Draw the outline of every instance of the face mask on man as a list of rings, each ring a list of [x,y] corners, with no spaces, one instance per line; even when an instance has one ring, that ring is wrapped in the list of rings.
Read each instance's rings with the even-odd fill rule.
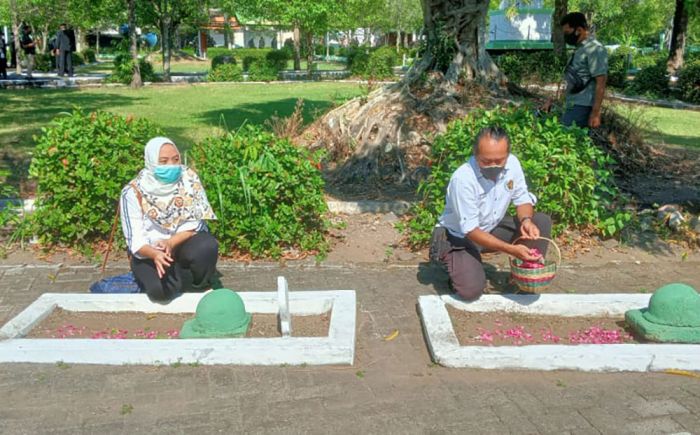
[[[565,42],[569,45],[577,45],[580,34],[579,36],[575,31],[572,32],[567,34],[564,34],[564,38]]]
[[[491,165],[493,166],[480,167],[481,172],[484,177],[494,182],[495,182],[503,171],[505,166]]]
[[[182,169],[181,165],[159,165],[155,167],[154,174],[157,179],[163,183],[167,184],[171,184],[177,182],[180,178]]]

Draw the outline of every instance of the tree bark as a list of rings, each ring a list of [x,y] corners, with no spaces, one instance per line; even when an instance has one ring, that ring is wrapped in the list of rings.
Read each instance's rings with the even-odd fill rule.
[[[99,28],[96,28],[95,32],[96,34],[96,51],[95,49],[96,56],[99,56],[100,52],[100,32]]]
[[[298,23],[294,23],[293,31],[294,65],[294,71],[301,71],[301,34],[300,29]]]
[[[86,33],[80,27],[76,27],[74,31],[75,31],[76,41],[76,51],[79,53],[83,51],[87,46]]]
[[[424,30],[427,41],[426,47],[418,63],[407,75],[409,82],[415,81],[421,74],[431,71],[442,72],[449,84],[456,84],[460,78],[470,81],[474,80],[491,85],[499,85],[502,75],[485,49],[485,29],[489,0],[461,0],[457,2],[450,0],[422,0],[424,15]]]
[[[424,20],[425,47],[412,67],[401,81],[375,90],[368,84],[368,94],[353,100],[328,113],[311,127],[302,140],[311,140],[311,148],[324,148],[332,161],[339,164],[328,173],[331,182],[357,183],[372,182],[384,184],[389,180],[399,183],[417,182],[427,169],[429,149],[434,135],[445,131],[447,124],[453,119],[464,116],[475,106],[488,107],[501,103],[507,94],[504,77],[485,50],[486,17],[490,0],[422,0]],[[365,44],[369,43],[370,32],[365,32]]]
[[[131,88],[139,88],[143,86],[138,56],[138,48],[136,31],[135,4],[135,0],[128,0],[128,20],[130,44],[130,49],[133,66],[133,75],[131,83]]]
[[[315,51],[313,43],[313,33],[309,31],[305,31],[304,33],[307,45],[307,73],[310,80],[312,78],[314,61],[314,53]]]
[[[229,31],[230,33],[229,19],[228,14],[224,13],[223,15],[224,21],[223,34],[224,32],[224,45],[227,49],[231,49],[230,44]]]
[[[171,55],[170,24],[169,19],[166,14],[161,20],[161,35],[162,39],[161,44],[163,51],[162,59],[163,65],[163,79],[166,83],[171,81],[170,71],[171,69]]]
[[[11,60],[15,63],[15,70],[17,75],[21,75],[22,71],[20,61],[21,44],[20,43],[20,35],[19,20],[17,14],[16,0],[10,0],[10,8],[12,16],[12,27],[14,36],[13,41],[15,48],[15,58]]]
[[[671,41],[669,56],[667,64],[667,69],[670,74],[674,74],[683,66],[684,58],[684,53],[687,35],[688,19],[688,9],[685,0],[676,0],[676,5],[673,22],[673,31]]]
[[[568,6],[568,0],[555,0],[555,6],[552,19],[552,39],[554,52],[557,58],[564,59],[566,56],[566,45],[564,39],[564,34],[560,24],[563,17],[567,14]]]

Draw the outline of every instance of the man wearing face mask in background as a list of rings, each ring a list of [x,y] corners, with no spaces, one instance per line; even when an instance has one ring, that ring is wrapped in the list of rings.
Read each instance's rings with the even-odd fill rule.
[[[499,127],[485,127],[478,134],[473,145],[474,151],[470,160],[459,167],[452,176],[447,189],[445,209],[433,234],[431,245],[431,258],[444,264],[447,268],[452,289],[466,300],[475,300],[481,296],[486,286],[486,278],[481,258],[481,252],[502,252],[525,261],[536,261],[541,258],[531,253],[530,248],[536,247],[542,255],[546,254],[547,242],[543,240],[535,241],[539,236],[550,238],[552,222],[548,215],[534,212],[535,197],[529,193],[524,174],[518,159],[510,153],[511,145],[505,130]],[[506,212],[511,203],[516,207],[516,216],[507,216]],[[520,237],[525,244],[511,244]]]
[[[576,48],[565,70],[566,92],[565,111],[561,119],[562,124],[569,126],[575,123],[579,127],[599,128],[601,123],[601,108],[605,93],[608,68],[608,56],[605,47],[589,34],[587,21],[584,14],[577,12],[572,12],[563,17],[560,23],[566,43]]]

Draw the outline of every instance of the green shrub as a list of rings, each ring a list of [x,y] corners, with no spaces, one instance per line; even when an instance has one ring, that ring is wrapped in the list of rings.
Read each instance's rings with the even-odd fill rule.
[[[96,51],[90,48],[86,48],[86,49],[82,51],[82,55],[86,63],[92,63],[96,62]]]
[[[265,62],[267,54],[273,49],[257,49],[251,48],[243,49],[245,48],[241,48],[233,50],[234,55],[237,59],[241,59],[244,72],[248,70],[251,64],[258,61]]]
[[[125,84],[130,84],[133,76],[133,62],[130,55],[131,54],[121,53],[114,57],[114,65],[110,81]],[[152,64],[144,59],[139,59],[139,63],[141,76],[143,82],[150,82],[157,81],[158,77],[155,75]]]
[[[661,62],[665,62],[667,58],[668,54],[667,52],[654,51],[646,54],[638,53],[633,56],[633,66],[636,68],[642,69],[650,67],[655,65]]]
[[[225,54],[220,54],[213,57],[211,61],[211,69],[213,70],[217,69],[220,65],[228,65],[230,64],[235,65],[238,63],[233,55],[234,54]]]
[[[287,50],[272,50],[266,54],[266,61],[277,71],[283,70],[287,68],[288,61],[293,58],[292,57]]]
[[[618,232],[629,219],[629,214],[613,211],[611,201],[618,193],[614,187],[612,173],[606,168],[613,163],[611,158],[592,143],[585,130],[563,127],[556,118],[536,118],[527,107],[506,107],[489,111],[477,110],[465,118],[456,120],[449,124],[446,132],[434,141],[431,151],[431,172],[427,179],[420,184],[418,191],[422,196],[422,202],[413,208],[414,215],[405,228],[411,244],[419,247],[428,243],[432,230],[444,208],[445,194],[450,177],[456,169],[470,158],[474,139],[481,128],[491,125],[499,125],[506,129],[512,142],[513,153],[520,161],[527,178],[529,190],[538,197],[537,210],[551,214],[556,224],[555,230],[559,231],[566,227],[580,227],[594,225],[605,235],[612,235]]]
[[[384,46],[372,51],[369,56],[366,70],[364,75],[368,77],[377,78],[385,78],[393,76],[393,66],[397,64],[397,54],[395,48],[386,46]]]
[[[200,176],[219,220],[210,223],[211,230],[219,242],[222,253],[230,254],[235,251],[249,253],[254,257],[280,257],[285,249],[297,249],[303,251],[317,251],[322,254],[327,250],[327,243],[324,237],[326,223],[322,215],[328,211],[323,195],[323,180],[317,166],[320,156],[312,154],[305,148],[295,146],[288,139],[281,139],[259,127],[247,125],[237,132],[216,138],[211,138],[194,146],[187,155]]]
[[[85,61],[81,53],[72,52],[71,54],[72,64],[74,67],[77,66],[84,65]]]
[[[266,81],[264,82],[274,81],[278,79],[278,70],[272,65],[265,61],[255,61],[249,66],[248,73],[248,80],[253,81]]]
[[[210,71],[207,75],[207,81],[212,82],[226,82],[243,81],[243,76],[241,68],[237,65],[233,64],[221,64],[216,68]]]
[[[637,95],[641,95],[653,98],[661,98],[667,96],[669,93],[668,80],[666,63],[662,61],[650,67],[644,68],[636,74],[634,80],[628,83],[626,87],[626,92]]]
[[[37,182],[36,209],[31,218],[43,243],[80,246],[109,235],[115,216],[117,202],[122,188],[143,166],[143,145],[151,138],[162,134],[159,128],[146,120],[120,116],[106,112],[95,112],[88,114],[76,108],[70,115],[56,117],[48,127],[42,128],[42,133],[38,138],[30,168],[30,176]]]
[[[55,56],[47,53],[37,53],[34,58],[34,70],[39,71],[46,72],[50,72],[56,69],[56,63],[55,65],[56,60]]]
[[[634,51],[631,47],[625,46],[621,46],[613,52],[609,54],[608,61],[608,70],[607,85],[616,88],[624,88],[627,77],[627,72],[632,65]]]
[[[677,86],[682,100],[695,104],[700,104],[700,58],[690,63],[686,63],[679,73],[679,78]]]
[[[348,63],[348,68],[353,76],[366,76],[370,57],[370,51],[365,47],[354,47],[349,50],[347,55]]]
[[[501,55],[496,58],[496,62],[501,71],[506,75],[511,82],[520,84],[525,83],[547,83],[556,82],[562,79],[564,67],[564,63],[560,58],[556,57],[553,51],[537,51],[533,52],[514,52]]]

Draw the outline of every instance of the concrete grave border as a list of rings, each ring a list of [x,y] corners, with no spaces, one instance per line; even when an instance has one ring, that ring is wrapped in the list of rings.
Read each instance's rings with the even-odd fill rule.
[[[469,312],[483,312],[506,311],[526,314],[557,315],[566,317],[619,315],[623,317],[626,310],[647,307],[651,294],[594,294],[580,295],[558,294],[542,294],[538,295],[484,295],[479,300],[469,303],[448,295],[419,296],[419,310],[425,335],[433,360],[442,366],[496,369],[570,370],[593,371],[662,371],[667,369],[700,370],[700,345],[688,344],[658,344],[548,345],[500,346],[460,346],[445,305]]]
[[[355,347],[356,297],[355,290],[289,291],[289,307],[292,315],[315,315],[331,311],[328,337],[301,337],[143,340],[137,339],[30,339],[22,337],[58,307],[73,311],[135,311],[151,313],[194,313],[203,294],[184,294],[166,305],[151,302],[145,294],[67,294],[45,293],[0,329],[0,362],[64,363],[107,364],[111,365],[134,364],[154,365],[180,363],[186,364],[288,365],[302,365],[353,364]],[[278,314],[278,292],[239,292],[248,312]]]

